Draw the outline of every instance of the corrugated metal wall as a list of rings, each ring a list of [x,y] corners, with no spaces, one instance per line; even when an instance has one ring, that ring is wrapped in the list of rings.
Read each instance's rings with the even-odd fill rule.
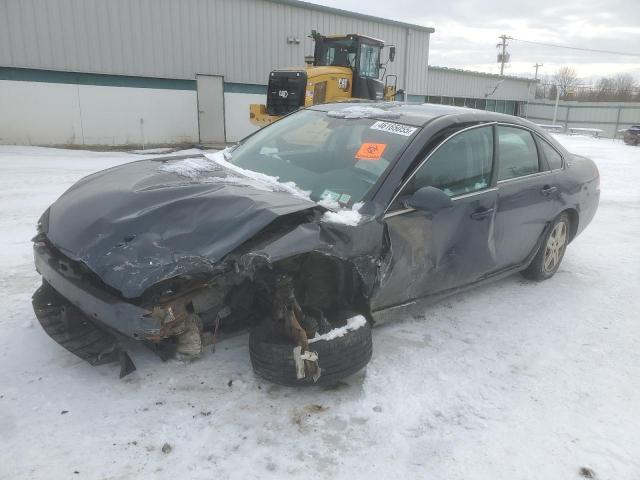
[[[429,95],[468,98],[485,98],[485,94],[490,94],[495,88],[495,92],[488,98],[493,99],[527,101],[529,97],[529,88],[533,89],[533,80],[503,77],[475,72],[471,72],[432,66],[429,70],[428,85],[427,90]]]
[[[0,66],[185,79],[194,79],[196,73],[224,75],[226,82],[257,84],[265,84],[270,70],[274,68],[303,65],[304,56],[312,53],[314,43],[306,36],[314,29],[324,34],[360,33],[382,39],[397,46],[396,62],[390,65],[388,72],[399,75],[399,87],[407,87],[410,93],[425,94],[429,43],[429,32],[404,26],[264,0],[0,0]],[[287,43],[287,36],[300,39],[300,45]]]
[[[590,102],[560,101],[557,113],[556,124],[561,125],[566,129],[574,127],[581,128],[598,128],[603,130],[606,137],[615,138],[618,130],[627,128],[633,125],[640,124],[640,103]],[[525,117],[534,122],[541,124],[552,124],[555,101],[538,101],[527,104]]]

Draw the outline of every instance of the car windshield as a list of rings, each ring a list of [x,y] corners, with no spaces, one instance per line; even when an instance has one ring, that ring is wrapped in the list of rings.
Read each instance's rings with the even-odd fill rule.
[[[294,182],[299,188],[310,192],[310,198],[315,201],[324,201],[345,206],[363,200],[383,173],[393,164],[401,152],[415,134],[418,128],[390,121],[381,121],[370,118],[338,118],[335,114],[314,110],[303,110],[286,117],[250,136],[232,151],[230,161],[243,168],[278,178],[280,182]]]

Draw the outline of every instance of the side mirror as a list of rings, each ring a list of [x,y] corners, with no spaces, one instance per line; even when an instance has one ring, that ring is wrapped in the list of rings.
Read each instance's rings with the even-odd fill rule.
[[[390,62],[394,62],[396,50],[395,46],[390,46],[389,51],[389,60]]]
[[[453,206],[451,198],[441,190],[431,186],[419,188],[408,200],[406,204],[410,207],[419,210],[430,212],[436,212],[443,209],[448,208]]]

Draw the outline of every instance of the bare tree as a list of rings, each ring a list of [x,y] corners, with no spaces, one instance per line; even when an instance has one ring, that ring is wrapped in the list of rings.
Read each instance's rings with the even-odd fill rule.
[[[570,94],[574,88],[578,83],[578,77],[576,72],[574,68],[567,66],[563,66],[558,69],[554,75],[553,78],[554,83],[557,84],[560,91],[560,95],[564,97]]]
[[[616,95],[618,97],[621,99],[630,100],[633,96],[634,91],[637,86],[634,78],[631,74],[627,73],[618,73],[611,79],[613,88],[615,89]]]

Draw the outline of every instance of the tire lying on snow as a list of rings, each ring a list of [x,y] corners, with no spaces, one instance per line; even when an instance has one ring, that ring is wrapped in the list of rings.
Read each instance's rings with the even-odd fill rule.
[[[296,366],[293,354],[294,345],[284,339],[273,338],[268,325],[262,324],[251,331],[249,341],[251,362],[254,370],[258,375],[272,382],[287,386],[323,386],[332,385],[364,368],[371,358],[372,354],[372,337],[370,324],[366,322],[353,322],[359,327],[351,329],[344,327],[338,327],[316,339],[310,339],[309,350],[318,353],[318,364],[321,369],[321,375],[317,382],[310,382],[304,379],[298,379],[296,375]]]

